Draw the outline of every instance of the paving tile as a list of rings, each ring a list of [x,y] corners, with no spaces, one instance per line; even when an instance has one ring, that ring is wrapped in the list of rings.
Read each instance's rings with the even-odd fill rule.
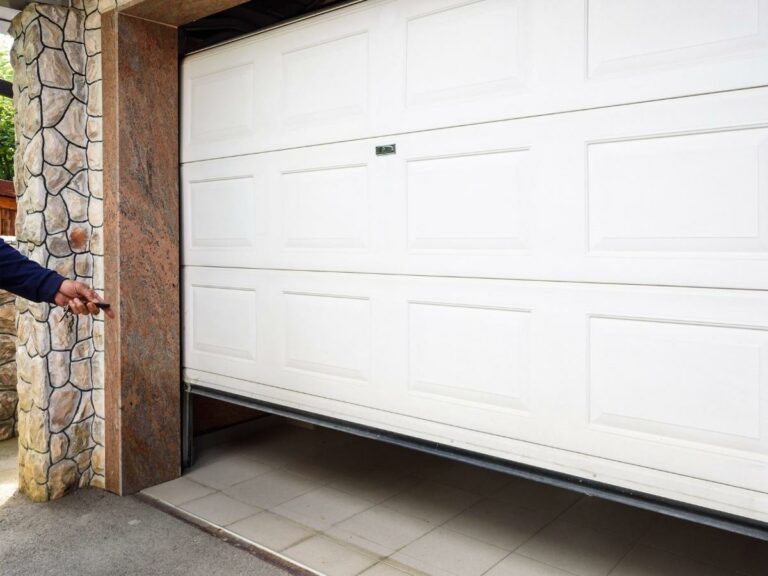
[[[282,470],[277,470],[261,474],[252,479],[223,490],[227,495],[251,505],[266,509],[270,509],[283,503],[322,486],[318,483],[299,475],[292,474]]]
[[[484,576],[573,576],[573,573],[565,571],[529,558],[514,553],[509,555],[487,572]]]
[[[280,433],[279,429],[270,429],[265,431],[257,437],[235,444],[236,454],[254,459],[274,467],[280,467],[292,462],[313,457],[317,451],[316,444],[311,440],[311,431]]]
[[[737,572],[724,570],[715,566],[704,564],[654,547],[638,547],[632,551],[625,557],[611,574],[611,576],[736,576]],[[764,568],[768,572],[768,565]]]
[[[632,547],[632,541],[611,531],[597,531],[589,527],[559,519],[548,526],[518,549],[517,553],[552,566],[575,573],[580,576],[606,576]]]
[[[480,576],[506,556],[508,552],[496,547],[463,535],[445,528],[437,528],[399,551],[392,555],[394,559],[436,576],[448,575],[453,576]]]
[[[329,486],[374,502],[379,503],[407,489],[415,487],[420,481],[417,477],[408,474],[402,470],[396,470],[380,468],[369,468],[363,469],[359,468],[331,482]]]
[[[314,531],[306,527],[268,511],[264,511],[231,524],[228,529],[250,541],[275,551],[279,552],[313,535]]]
[[[362,512],[342,522],[330,529],[328,533],[338,539],[349,542],[359,547],[384,556],[389,556],[399,549],[414,541],[434,528],[433,524],[425,520],[402,514],[383,505],[380,505]]]
[[[242,447],[236,443],[226,443],[207,447],[195,452],[194,467],[210,464],[234,457],[243,456],[244,447]]]
[[[356,576],[379,561],[379,557],[374,556],[341,544],[324,536],[314,536],[287,549],[282,553],[287,557],[328,576]]]
[[[547,511],[533,510],[490,499],[485,499],[449,521],[444,526],[466,535],[509,551],[514,550],[547,524],[553,520],[553,514]]]
[[[185,477],[182,477],[177,479],[145,489],[142,493],[175,506],[194,500],[213,493],[215,490],[197,483]]]
[[[420,518],[437,525],[441,524],[469,507],[481,498],[473,494],[430,481],[425,481],[415,487],[383,502],[384,505],[403,514]]]
[[[275,513],[296,521],[307,526],[320,530],[324,530],[373,506],[373,502],[330,488],[324,487],[307,493],[273,508]]]
[[[360,576],[430,576],[425,573],[409,567],[404,566],[398,563],[395,565],[385,562],[381,562],[363,572]]]
[[[521,478],[513,478],[510,482],[498,491],[493,493],[492,497],[498,500],[529,509],[555,512],[562,512],[578,501],[582,496],[577,493],[538,482],[526,480]]]
[[[214,493],[181,505],[180,508],[218,526],[225,526],[233,523],[258,513],[259,509],[234,499],[220,492]]]
[[[288,472],[310,478],[317,482],[326,484],[344,477],[345,469],[340,466],[334,466],[332,462],[328,459],[324,457],[313,457],[311,458],[303,458],[288,462],[284,465],[283,469]]]
[[[255,477],[272,469],[269,465],[257,461],[240,455],[232,455],[225,458],[194,466],[185,476],[201,484],[220,490],[234,485]]]
[[[660,519],[659,515],[654,513],[603,499],[591,497],[584,497],[564,513],[562,518],[580,525],[589,526],[598,530],[608,530],[630,539],[637,540],[647,532],[652,525]]]

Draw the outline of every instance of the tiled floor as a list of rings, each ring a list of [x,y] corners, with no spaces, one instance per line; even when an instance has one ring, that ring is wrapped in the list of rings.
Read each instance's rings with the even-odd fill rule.
[[[768,576],[768,543],[677,520],[407,450],[330,431],[281,426],[261,431],[249,441],[219,446],[203,453],[192,471],[183,478],[150,489],[145,492],[327,576],[727,576]]]

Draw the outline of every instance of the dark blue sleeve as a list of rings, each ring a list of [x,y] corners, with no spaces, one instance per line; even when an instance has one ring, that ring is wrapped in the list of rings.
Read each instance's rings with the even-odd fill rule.
[[[54,302],[54,297],[65,278],[53,271],[45,268],[27,258],[18,251],[0,239],[0,288],[32,301],[39,302]]]

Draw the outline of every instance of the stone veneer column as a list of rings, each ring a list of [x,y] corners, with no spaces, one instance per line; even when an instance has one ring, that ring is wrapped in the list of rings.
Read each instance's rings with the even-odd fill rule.
[[[20,250],[34,260],[70,278],[79,279],[103,291],[103,220],[100,15],[98,1],[73,0],[71,8],[30,4],[13,21],[10,32],[15,39],[12,55],[17,130],[16,185],[18,200],[17,235]],[[17,299],[20,489],[37,501],[57,498],[79,485],[104,487],[104,320],[64,315],[64,310],[47,304],[37,304]],[[115,4],[103,1],[106,10]]]
[[[9,439],[15,436],[16,430],[17,393],[16,388],[16,367],[15,358],[16,352],[15,301],[16,297],[10,293],[0,290],[0,441]]]

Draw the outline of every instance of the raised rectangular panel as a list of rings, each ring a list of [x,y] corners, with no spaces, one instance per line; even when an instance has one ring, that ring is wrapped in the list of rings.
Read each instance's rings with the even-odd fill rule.
[[[496,250],[525,248],[528,195],[530,191],[521,175],[522,166],[529,153],[524,150],[449,156],[409,161],[407,167],[407,212],[409,245],[411,249],[464,250]]]
[[[246,136],[253,130],[254,106],[254,72],[252,63],[231,68],[192,78],[190,82],[191,98],[191,110],[189,111],[192,141],[219,140]]]
[[[285,292],[284,296],[285,306],[285,364],[287,368],[315,374],[365,382],[369,379],[371,354],[371,318],[370,301],[366,298],[308,293]]]
[[[655,68],[659,69],[682,64],[700,64],[730,56],[740,56],[751,50],[763,48],[767,46],[765,3],[756,0],[588,0],[588,63],[590,76]]]
[[[409,387],[411,391],[421,392],[455,401],[473,402],[521,410],[525,410],[530,376],[530,311],[422,302],[410,302],[409,307]]]
[[[282,94],[283,116],[285,120],[315,121],[326,121],[352,114],[364,114],[368,107],[368,33],[360,33],[308,46],[285,53],[282,58]]]
[[[256,359],[257,349],[256,323],[257,315],[257,296],[255,291],[250,289],[229,288],[193,285],[191,290],[192,322],[192,349],[196,352],[202,352],[231,358],[252,360]]]
[[[252,247],[256,237],[264,233],[257,217],[255,181],[251,176],[189,182],[188,196],[190,219],[190,241],[192,248],[221,247]]]
[[[594,251],[704,252],[765,252],[768,246],[768,128],[754,128],[607,142],[588,145],[588,207],[590,248]]]
[[[363,165],[285,172],[280,175],[280,192],[283,203],[284,235],[284,247],[289,248],[320,249],[361,249],[367,247],[369,235],[369,196],[367,167]]]
[[[522,86],[521,45],[520,1],[516,0],[482,0],[462,3],[411,19],[407,24],[407,53],[406,57],[407,101],[413,103],[425,100],[477,96],[485,93],[498,94],[506,89]]]
[[[663,436],[688,438],[712,443],[711,434],[760,440],[762,432],[760,424],[761,405],[768,385],[765,368],[768,357],[768,331],[760,329],[627,318],[591,317],[589,323],[589,390],[592,422],[629,430],[637,430]]]

